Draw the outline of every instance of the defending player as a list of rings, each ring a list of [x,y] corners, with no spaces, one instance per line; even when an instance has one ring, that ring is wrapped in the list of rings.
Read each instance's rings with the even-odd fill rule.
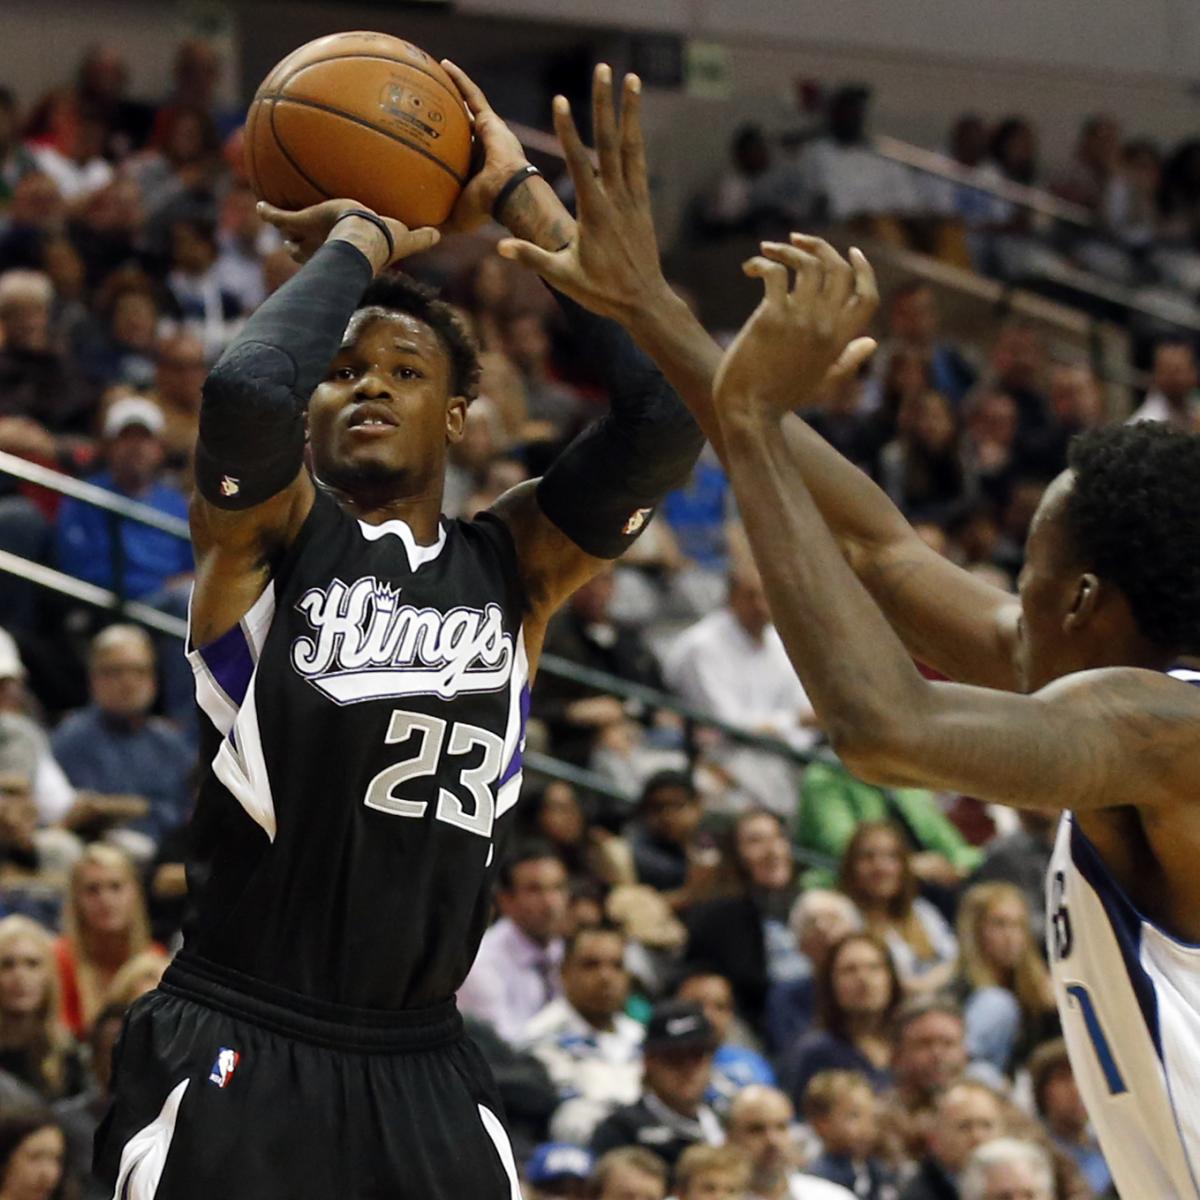
[[[540,481],[518,487],[473,522],[440,516],[447,445],[459,439],[479,375],[474,349],[448,308],[404,280],[371,277],[437,239],[338,200],[293,214],[268,213],[308,263],[252,317],[205,383],[191,521],[198,565],[190,616],[191,659],[207,727],[204,777],[192,830],[185,946],[157,991],[133,1008],[118,1055],[115,1105],[97,1139],[97,1165],[121,1199],[290,1200],[306,1197],[514,1200],[519,1188],[488,1070],[464,1035],[453,1000],[488,920],[492,887],[518,795],[529,688],[549,615],[572,591],[630,543],[660,496],[686,478],[703,440],[687,410],[622,330],[562,302],[568,318],[608,376],[612,413],[581,436]],[[459,228],[500,205],[508,227],[556,248],[573,236],[573,224],[543,180],[529,177],[521,147],[466,77],[456,73],[487,156],[454,216]]]
[[[521,242],[502,247],[585,304],[623,319],[684,395],[727,463],[777,627],[833,745],[858,776],[885,785],[924,786],[1018,806],[1064,811],[1048,880],[1048,930],[1057,997],[1074,1069],[1122,1196],[1196,1198],[1200,1189],[1200,807],[1194,802],[1200,762],[1200,673],[1179,666],[1180,655],[1200,653],[1200,438],[1152,425],[1113,426],[1075,442],[1068,471],[1050,486],[1032,524],[1018,599],[981,581],[929,550],[882,492],[792,413],[813,400],[829,370],[852,370],[874,346],[863,334],[878,302],[873,275],[863,256],[852,250],[850,265],[822,241],[796,235],[791,245],[769,244],[745,269],[765,282],[766,296],[724,359],[686,310],[665,299],[640,172],[641,147],[635,119],[597,121],[598,150],[619,142],[632,186],[593,181],[568,114],[561,106],[556,117],[581,200],[579,246],[553,255]],[[961,683],[930,683],[914,668],[915,657]],[[585,269],[584,247],[605,271]]]

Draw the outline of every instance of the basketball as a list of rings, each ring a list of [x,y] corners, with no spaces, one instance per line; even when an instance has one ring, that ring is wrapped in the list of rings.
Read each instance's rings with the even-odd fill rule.
[[[376,32],[346,32],[315,39],[286,56],[263,80],[248,111],[245,138],[245,159],[250,182],[259,197],[280,208],[299,209],[333,198],[349,198],[412,227],[441,224],[449,215],[468,177],[472,135],[469,116],[454,83],[439,63],[418,47],[398,38]]]

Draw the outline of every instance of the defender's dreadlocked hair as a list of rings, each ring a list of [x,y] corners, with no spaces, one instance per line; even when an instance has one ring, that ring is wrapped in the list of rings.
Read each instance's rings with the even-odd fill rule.
[[[1069,463],[1076,477],[1064,509],[1068,532],[1082,563],[1123,590],[1142,634],[1161,649],[1184,653],[1200,652],[1200,435],[1187,434],[1155,421],[1106,427],[1077,437],[1070,446]]]

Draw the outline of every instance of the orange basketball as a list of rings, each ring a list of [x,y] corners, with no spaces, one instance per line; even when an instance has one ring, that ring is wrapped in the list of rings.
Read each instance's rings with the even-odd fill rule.
[[[399,38],[372,32],[349,32],[321,37],[290,53],[266,76],[249,109],[245,133],[245,158],[251,185],[261,198],[281,208],[298,209],[332,198],[348,197],[412,227],[440,224],[448,217],[468,175],[472,136],[469,117],[457,89],[443,67],[421,49]]]

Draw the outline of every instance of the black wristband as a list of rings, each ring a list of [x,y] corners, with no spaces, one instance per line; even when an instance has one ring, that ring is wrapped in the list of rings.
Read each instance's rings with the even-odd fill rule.
[[[354,217],[367,221],[375,226],[385,237],[388,247],[388,256],[389,262],[395,253],[395,244],[393,236],[385,221],[377,214],[365,209],[351,209],[344,212],[336,218],[330,230],[343,220]]]
[[[491,214],[494,219],[499,220],[502,209],[515,190],[531,177],[543,175],[539,169],[531,164],[526,164],[511,176],[498,193],[492,207]]]

